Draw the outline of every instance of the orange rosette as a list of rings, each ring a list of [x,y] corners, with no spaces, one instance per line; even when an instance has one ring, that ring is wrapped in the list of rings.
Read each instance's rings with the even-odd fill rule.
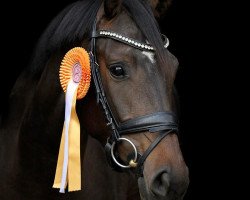
[[[71,78],[75,83],[79,83],[77,91],[77,99],[80,99],[84,97],[87,93],[90,86],[91,76],[90,64],[90,60],[89,55],[85,49],[81,47],[75,47],[67,52],[63,59],[61,63],[59,74],[60,82],[64,92],[66,92],[68,84]]]
[[[87,93],[90,86],[91,76],[90,64],[90,60],[89,55],[86,50],[80,47],[75,47],[67,52],[62,61],[59,72],[59,76],[61,85],[65,93],[65,118],[62,133],[61,141],[59,151],[57,164],[53,188],[60,188],[60,192],[64,193],[67,186],[69,191],[76,191],[81,190],[81,177],[80,144],[80,122],[77,115],[76,108],[76,99],[80,99],[84,97]]]

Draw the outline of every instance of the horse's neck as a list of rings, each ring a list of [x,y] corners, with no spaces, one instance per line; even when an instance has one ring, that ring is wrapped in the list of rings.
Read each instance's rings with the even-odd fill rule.
[[[21,83],[26,77],[20,78],[20,85],[17,84],[13,93],[13,102],[23,97],[24,102],[21,106],[15,105],[16,110],[22,113],[17,116],[22,116],[19,125],[15,125],[18,129],[9,129],[10,137],[5,137],[5,141],[4,151],[10,153],[4,153],[5,156],[1,157],[0,169],[3,173],[0,176],[0,189],[3,195],[10,194],[10,198],[14,198],[25,197],[25,199],[44,199],[49,196],[54,199],[59,199],[58,191],[52,188],[58,153],[64,117],[64,95],[61,91],[58,77],[58,69],[54,66],[48,66],[32,90],[28,90],[27,84]],[[72,197],[76,199],[115,199],[128,200],[130,195],[132,199],[139,199],[138,189],[135,180],[131,179],[131,175],[126,173],[118,174],[114,172],[108,167],[105,156],[104,150],[99,142],[90,137],[81,130],[81,150],[82,170],[82,181],[83,187],[81,192],[67,194],[66,197]],[[100,122],[105,119],[99,116],[103,114],[101,109],[97,105],[95,99],[95,92],[92,87],[86,98],[78,103],[79,117],[82,129],[87,127],[91,131],[97,131],[99,126],[99,133],[103,131]],[[7,127],[12,127],[10,122]],[[0,194],[0,198],[6,198]],[[12,138],[16,138],[14,143]],[[52,60],[51,63],[56,63]],[[6,187],[2,188],[3,184]],[[12,192],[13,187],[15,188]]]
[[[32,98],[34,89],[37,83],[37,80],[30,76],[30,74],[25,70],[18,78],[12,90],[8,100],[8,104],[6,106],[4,114],[3,112],[1,127],[0,127],[3,133],[3,131],[8,131],[8,134],[11,134],[17,130],[18,130],[21,123],[26,110]]]
[[[40,179],[51,177],[54,176],[64,119],[64,95],[61,88],[58,75],[61,58],[60,56],[53,56],[47,63],[43,72],[38,81],[27,72],[22,75],[16,83],[11,96],[9,106],[9,111],[4,120],[0,133],[0,161],[1,159],[0,168],[6,170],[6,174],[12,174],[8,179],[24,184],[30,182],[31,183],[35,181],[34,177],[41,176]],[[86,134],[82,134],[81,146],[82,155],[84,155],[84,147],[86,147],[87,138]],[[15,180],[11,179],[12,175]],[[18,176],[14,176],[17,172]],[[3,166],[3,160],[5,161]],[[81,130],[82,133],[85,131]]]

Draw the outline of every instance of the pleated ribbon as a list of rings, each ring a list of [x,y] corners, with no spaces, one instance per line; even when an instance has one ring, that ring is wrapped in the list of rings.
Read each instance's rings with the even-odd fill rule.
[[[76,111],[76,99],[80,99],[84,97],[89,89],[91,77],[90,70],[90,62],[88,53],[84,49],[80,47],[76,47],[67,52],[63,59],[60,67],[60,71],[59,75],[61,84],[63,89],[66,93],[65,98],[65,119],[62,134],[58,158],[55,177],[54,181],[53,188],[60,188],[60,192],[64,193],[67,186],[68,186],[68,191],[74,191],[81,190],[81,171],[80,148],[80,125],[78,117]]]

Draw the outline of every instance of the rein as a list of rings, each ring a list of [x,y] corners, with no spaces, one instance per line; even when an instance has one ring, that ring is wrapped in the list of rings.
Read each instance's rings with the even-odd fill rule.
[[[109,137],[105,146],[106,155],[109,163],[112,168],[120,172],[120,169],[116,167],[118,166],[121,168],[136,168],[136,173],[138,177],[143,176],[143,166],[145,161],[148,156],[161,141],[163,139],[169,134],[173,132],[178,133],[178,127],[176,118],[174,114],[170,112],[158,112],[147,115],[137,117],[121,123],[117,121],[113,114],[110,106],[105,95],[105,93],[100,74],[99,65],[97,61],[96,54],[96,39],[101,37],[108,38],[115,40],[135,48],[145,51],[156,51],[150,44],[146,44],[133,39],[111,31],[103,30],[96,31],[96,24],[94,23],[91,40],[90,60],[92,79],[94,82],[97,98],[97,103],[101,104],[105,114],[107,121],[107,126],[111,127],[112,133],[110,137]],[[151,144],[145,152],[141,156],[137,151],[135,145],[131,141],[126,138],[120,137],[126,134],[137,133],[147,131],[153,133],[159,133],[159,135]],[[129,165],[124,165],[119,162],[114,154],[115,145],[121,141],[125,141],[129,143],[134,149],[134,153],[133,158],[129,160]],[[167,37],[163,35],[164,42],[164,46],[166,49],[169,44]]]

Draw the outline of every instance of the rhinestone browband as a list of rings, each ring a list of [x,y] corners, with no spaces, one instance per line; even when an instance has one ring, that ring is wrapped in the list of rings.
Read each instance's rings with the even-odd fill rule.
[[[155,50],[151,45],[140,42],[136,40],[111,31],[102,30],[98,30],[93,36],[94,37],[105,37],[113,39],[129,45],[135,48],[142,50],[151,51],[155,51]],[[164,41],[164,48],[167,48],[169,44],[169,41],[165,35],[163,35]]]

